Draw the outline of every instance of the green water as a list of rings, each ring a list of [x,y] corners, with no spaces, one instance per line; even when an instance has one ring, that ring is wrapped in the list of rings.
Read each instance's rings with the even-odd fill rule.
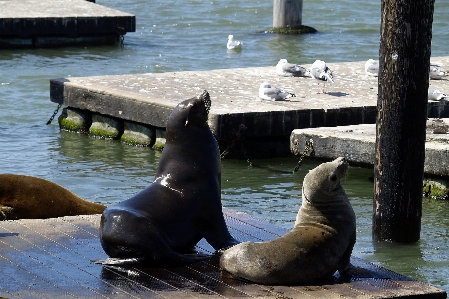
[[[380,16],[380,1],[337,1],[304,1],[303,23],[318,29],[318,34],[297,36],[280,36],[263,33],[272,25],[272,1],[178,1],[174,2],[98,0],[97,3],[135,14],[137,21],[136,32],[125,35],[125,46],[21,50],[0,50],[0,168],[2,173],[15,173],[39,176],[53,181],[89,200],[110,204],[126,199],[147,186],[152,182],[160,153],[146,148],[126,146],[119,142],[94,139],[87,136],[59,131],[58,124],[44,125],[57,106],[49,101],[49,79],[61,77],[194,70],[275,65],[281,57],[301,64],[310,63],[319,58],[331,64],[335,62],[364,60],[378,56]],[[357,242],[353,253],[359,257],[449,291],[449,268],[448,227],[449,203],[424,200],[421,239],[418,243],[410,245],[383,243],[373,243],[371,237],[372,199],[373,187],[369,179],[373,170],[352,167],[343,183],[357,216]],[[248,167],[246,161],[224,159],[222,167],[222,197],[224,206],[249,213],[286,228],[291,228],[300,204],[302,179],[308,170],[318,165],[317,161],[306,160],[298,173],[292,174],[298,158],[288,158],[252,161],[260,167]],[[448,56],[449,34],[447,22],[449,2],[436,0],[432,49],[432,56]],[[225,46],[228,34],[234,34],[235,38],[244,41],[243,50],[239,52],[227,51]]]

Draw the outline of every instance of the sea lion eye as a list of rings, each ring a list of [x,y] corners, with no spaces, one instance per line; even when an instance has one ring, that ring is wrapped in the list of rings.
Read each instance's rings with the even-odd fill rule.
[[[335,182],[337,179],[337,177],[334,173],[330,178],[331,181]]]

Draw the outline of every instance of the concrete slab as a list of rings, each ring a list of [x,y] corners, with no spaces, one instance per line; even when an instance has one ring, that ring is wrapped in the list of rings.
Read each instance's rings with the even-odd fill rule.
[[[39,220],[26,219],[22,220],[0,222],[0,268],[2,272],[2,279],[0,283],[0,297],[17,298],[184,298],[421,298],[446,298],[446,292],[410,278],[366,262],[356,257],[351,258],[352,268],[348,276],[343,277],[336,272],[331,279],[312,285],[284,286],[270,286],[260,285],[234,279],[219,269],[217,255],[208,260],[182,267],[158,268],[139,267],[119,268],[102,267],[91,261],[107,257],[101,247],[98,237],[100,215],[88,215]],[[232,235],[241,241],[259,241],[268,240],[284,234],[286,230],[234,210],[224,209],[225,218]],[[197,250],[204,253],[213,253],[213,248],[203,240],[197,245]]]
[[[290,139],[291,151],[296,154],[304,150],[305,142],[310,139],[313,139],[314,154],[316,157],[329,159],[334,157],[343,156],[348,158],[349,162],[374,166],[375,156],[376,124],[362,124],[358,125],[301,129],[292,130]],[[430,128],[427,132],[425,148],[425,161],[424,170],[425,174],[437,176],[449,177],[449,133],[439,134],[434,133]],[[442,119],[449,129],[449,119]]]
[[[140,74],[63,78],[50,80],[50,97],[51,101],[71,107],[164,128],[170,113],[179,101],[198,95],[204,88],[211,94],[212,106],[210,111],[209,124],[219,142],[230,139],[237,130],[240,124],[244,124],[247,128],[244,133],[249,143],[253,143],[254,152],[266,150],[273,147],[274,155],[284,155],[289,153],[289,137],[292,130],[300,128],[375,123],[377,111],[377,78],[365,75],[364,70],[365,61],[360,62],[328,63],[333,72],[336,83],[326,85],[327,94],[317,94],[318,88],[317,81],[309,77],[281,77],[275,73],[275,66],[251,68]],[[294,93],[298,96],[285,101],[272,102],[259,99],[258,94],[259,85],[265,81]],[[434,117],[449,117],[449,104],[445,101],[429,103],[429,116]],[[431,80],[431,85],[449,93],[447,80]],[[434,57],[432,63],[449,67],[449,57]],[[278,144],[272,146],[270,142]]]
[[[114,39],[116,44],[120,35],[135,31],[135,15],[109,8],[84,0],[28,0],[14,1],[2,0],[0,4],[0,48],[11,47],[37,47],[70,45],[78,43],[100,43],[105,44]]]

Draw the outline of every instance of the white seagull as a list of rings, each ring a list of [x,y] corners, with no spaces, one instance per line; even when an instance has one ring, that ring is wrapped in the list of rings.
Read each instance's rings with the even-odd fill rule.
[[[287,99],[291,97],[296,97],[296,95],[294,94],[281,89],[273,86],[270,84],[266,82],[265,82],[260,85],[259,92],[259,96],[261,99],[273,101],[281,101]]]
[[[318,60],[316,60],[312,65],[310,69],[310,73],[313,78],[320,81],[324,81],[324,86],[322,92],[325,93],[324,89],[325,87],[325,83],[326,81],[332,83],[334,83],[333,76],[331,71],[327,66],[324,61]]]
[[[429,87],[428,90],[428,100],[440,101],[441,100],[447,100],[448,96],[437,89],[438,88],[433,87]]]
[[[443,70],[437,65],[432,65],[431,63],[430,68],[429,75],[430,79],[437,80],[443,79],[441,78],[448,75],[448,73],[447,72]]]
[[[227,49],[241,49],[243,43],[239,41],[233,39],[233,35],[230,35],[228,36]]]
[[[277,65],[276,66],[276,71],[279,75],[287,77],[293,77],[306,76],[310,74],[309,70],[301,66],[296,64],[288,63],[287,59],[280,59]]]
[[[372,76],[376,76],[377,78],[379,71],[379,62],[372,59],[368,59],[366,63],[365,64],[365,73],[368,75]]]

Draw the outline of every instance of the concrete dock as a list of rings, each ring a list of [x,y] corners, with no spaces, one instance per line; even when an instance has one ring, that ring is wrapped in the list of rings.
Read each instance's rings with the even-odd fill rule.
[[[261,285],[234,279],[219,269],[217,255],[205,261],[181,267],[159,268],[132,267],[120,270],[119,268],[104,268],[100,265],[95,264],[91,261],[107,257],[100,245],[98,234],[100,215],[88,216],[74,216],[40,220],[30,220],[0,221],[0,266],[2,277],[0,284],[0,297],[9,298],[176,298],[340,298],[447,298],[446,292],[434,287],[364,261],[356,257],[351,258],[352,268],[347,276],[342,276],[337,272],[328,280],[310,285],[284,286],[275,286]],[[269,240],[284,234],[286,230],[234,210],[224,209],[225,219],[232,235],[240,241],[258,241]],[[212,247],[202,239],[197,246],[197,251],[204,253],[213,253]]]
[[[316,80],[309,77],[282,77],[276,74],[274,65],[265,67],[235,69],[118,75],[91,77],[77,77],[54,79],[50,81],[50,97],[51,101],[73,108],[108,116],[117,119],[139,123],[164,129],[171,110],[181,101],[194,96],[204,89],[210,92],[212,103],[209,119],[209,125],[216,136],[222,151],[231,143],[240,124],[245,125],[246,150],[250,158],[270,157],[291,155],[290,148],[290,135],[294,129],[362,124],[374,124],[376,119],[378,78],[365,75],[364,68],[365,61],[341,63],[327,63],[334,73],[335,84],[326,84],[326,94],[316,94],[319,89]],[[297,94],[286,101],[266,101],[258,98],[258,88],[263,81]],[[449,117],[449,104],[445,101],[430,101],[428,115],[436,118]],[[431,80],[430,84],[449,94],[448,79],[442,80]],[[433,57],[430,62],[449,69],[449,57]],[[236,149],[232,154],[240,155]]]
[[[298,129],[292,131],[290,140],[292,153],[297,153],[304,150],[305,141],[313,139],[314,156],[318,158],[329,158],[343,156],[353,163],[364,164],[373,167],[375,160],[376,124],[362,124],[360,125]],[[447,129],[449,129],[449,119],[440,119],[436,120],[429,120],[426,134],[424,171],[426,175],[439,176],[449,178],[449,134],[435,132],[431,127],[431,123],[436,121],[444,123]]]
[[[0,48],[48,47],[82,45],[110,45],[119,42],[119,37],[135,30],[135,15],[109,8],[84,0],[22,0],[20,1],[0,1]]]

